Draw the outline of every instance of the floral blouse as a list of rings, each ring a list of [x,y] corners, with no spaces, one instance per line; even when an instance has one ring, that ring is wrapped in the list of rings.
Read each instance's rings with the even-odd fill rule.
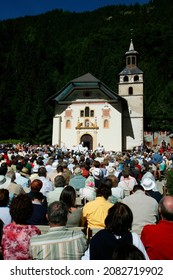
[[[13,223],[6,225],[3,229],[2,244],[1,242],[3,255],[4,260],[27,260],[32,259],[29,252],[30,238],[34,235],[40,235],[41,231],[34,225],[17,225]]]

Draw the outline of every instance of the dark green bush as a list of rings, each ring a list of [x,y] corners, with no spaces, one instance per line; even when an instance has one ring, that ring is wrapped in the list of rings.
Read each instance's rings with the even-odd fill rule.
[[[173,169],[167,171],[165,177],[166,175],[166,181],[167,191],[169,195],[173,195]]]

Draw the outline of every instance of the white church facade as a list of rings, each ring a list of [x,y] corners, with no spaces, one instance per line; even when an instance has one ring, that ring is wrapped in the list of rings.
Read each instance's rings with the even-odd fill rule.
[[[129,150],[136,146],[140,146],[143,142],[143,82],[143,73],[138,67],[138,52],[134,50],[133,43],[131,39],[129,50],[125,53],[126,61],[126,66],[119,74],[118,93],[114,92],[110,88],[95,77],[92,74],[88,73],[71,81],[66,85],[57,93],[49,99],[55,103],[55,114],[53,120],[52,145],[57,145],[61,148],[63,147],[70,149],[81,143],[90,150],[96,150],[98,146],[103,146],[106,151],[118,151]]]

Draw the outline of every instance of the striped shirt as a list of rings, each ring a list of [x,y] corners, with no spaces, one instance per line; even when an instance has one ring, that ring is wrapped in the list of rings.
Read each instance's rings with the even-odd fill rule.
[[[87,242],[86,238],[84,234],[81,230],[77,230],[72,228],[60,227],[50,227],[48,232],[39,236],[33,236],[30,241],[30,253],[32,257],[32,259],[37,260],[80,260],[87,248]]]

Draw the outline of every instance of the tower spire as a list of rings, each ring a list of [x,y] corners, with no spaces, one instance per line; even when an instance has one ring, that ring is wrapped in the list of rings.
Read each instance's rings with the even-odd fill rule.
[[[133,29],[130,29],[131,35],[131,39],[129,49],[129,51],[134,51],[133,38],[132,40],[133,34]]]
[[[131,38],[129,49],[129,51],[134,51],[134,49],[133,40]]]

